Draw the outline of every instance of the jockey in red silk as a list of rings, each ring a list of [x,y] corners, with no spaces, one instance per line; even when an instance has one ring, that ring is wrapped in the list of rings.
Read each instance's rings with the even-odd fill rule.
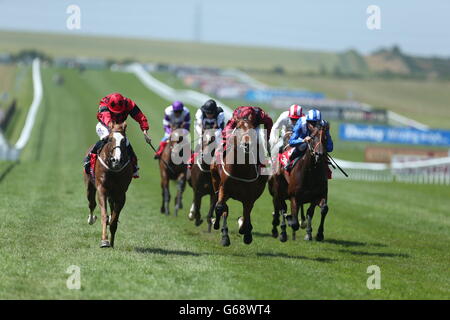
[[[264,110],[259,107],[253,106],[241,106],[234,110],[231,120],[230,119],[222,132],[224,150],[226,150],[226,142],[228,138],[236,127],[237,124],[240,119],[248,118],[252,114],[253,124],[256,129],[260,125],[264,125],[264,127],[267,131],[267,140],[269,140],[270,135],[273,124],[273,122],[271,118]]]
[[[94,146],[85,160],[85,170],[89,175],[89,166],[91,155],[97,155],[105,143],[106,139],[109,135],[109,125],[111,121],[119,124],[124,122],[129,115],[139,123],[140,127],[144,134],[144,135],[148,137],[148,133],[149,125],[146,117],[133,100],[125,97],[119,93],[112,93],[101,99],[97,114],[97,118],[99,122],[96,127],[97,134],[100,139]],[[134,178],[139,178],[138,172],[137,157],[130,143],[127,138],[127,146],[130,157],[134,167]]]

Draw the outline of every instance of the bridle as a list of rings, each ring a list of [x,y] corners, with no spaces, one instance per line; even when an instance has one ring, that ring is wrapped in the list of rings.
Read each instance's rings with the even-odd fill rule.
[[[130,159],[127,160],[120,168],[116,169],[112,168],[109,166],[108,166],[106,162],[102,159],[101,154],[99,154],[98,159],[101,164],[109,171],[116,172],[120,172],[126,167],[127,167],[130,162]],[[110,149],[110,153],[112,153],[115,149],[119,148],[119,149],[121,148],[120,144],[119,146],[115,146]]]
[[[317,150],[321,143],[322,145],[323,132],[323,128],[315,127],[316,131],[311,135],[311,138],[315,138],[316,137],[318,132],[319,132],[319,139],[317,143],[313,146],[312,139],[311,140],[307,142],[308,147],[311,157],[314,157],[316,164],[318,161],[318,159],[320,155],[317,151]]]
[[[248,154],[252,156],[254,162],[254,166],[256,175],[255,177],[250,179],[242,178],[234,176],[227,171],[225,167],[226,163],[222,164],[222,168],[225,174],[229,177],[235,180],[243,182],[250,183],[256,181],[260,176],[257,165],[255,156],[253,150],[249,150],[251,149],[250,147],[247,151],[245,146],[241,143],[235,147],[240,148],[241,148],[245,154]],[[232,133],[233,135],[235,132],[236,128],[235,128]]]

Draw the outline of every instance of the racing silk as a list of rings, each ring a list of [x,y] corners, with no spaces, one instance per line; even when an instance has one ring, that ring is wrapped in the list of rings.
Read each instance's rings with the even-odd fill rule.
[[[271,147],[272,147],[278,142],[279,138],[284,136],[288,131],[293,131],[293,125],[291,120],[289,117],[289,111],[286,111],[282,113],[274,124],[272,128],[269,141]]]
[[[128,98],[126,98],[123,102],[125,106],[123,113],[115,113],[110,111],[107,102],[104,97],[100,102],[98,110],[97,117],[98,121],[107,127],[111,121],[113,121],[119,124],[124,122],[129,115],[138,122],[142,131],[150,129],[149,128],[148,122],[146,117],[135,103],[135,102]]]
[[[166,135],[168,135],[172,132],[171,126],[179,127],[182,123],[184,125],[181,127],[189,131],[190,127],[190,114],[189,110],[185,107],[183,107],[183,111],[179,117],[176,117],[175,113],[174,113],[172,105],[169,105],[165,110],[165,115],[163,120],[163,124]]]
[[[267,131],[267,137],[269,137],[273,126],[273,122],[269,115],[265,111],[258,107],[248,106],[242,106],[234,110],[232,117],[228,122],[223,132],[223,136],[225,140],[231,131],[236,127],[238,120],[247,117],[251,114],[253,115],[253,124],[255,128],[262,124]]]
[[[310,132],[307,126],[306,117],[301,117],[294,127],[292,136],[291,137],[289,141],[289,145],[293,147],[296,147],[300,145],[304,142],[304,138],[305,138],[310,135]],[[328,128],[326,131],[327,144],[326,147],[327,152],[332,152],[333,150],[333,142],[330,134]]]
[[[209,119],[209,118],[205,116],[201,109],[198,109],[195,115],[195,131],[199,138],[202,134],[203,129],[212,129],[223,130],[225,124],[224,113],[223,111],[219,112],[215,118],[213,118]]]

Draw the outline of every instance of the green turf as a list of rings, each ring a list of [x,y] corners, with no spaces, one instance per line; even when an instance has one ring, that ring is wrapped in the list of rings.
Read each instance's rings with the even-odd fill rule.
[[[103,95],[116,90],[134,99],[150,118],[151,134],[157,141],[162,135],[162,110],[168,103],[145,89],[132,74],[92,71],[80,74],[73,70],[61,70],[66,80],[63,86],[58,87],[51,81],[55,69],[43,69],[44,98],[30,142],[25,149],[20,163],[15,165],[0,183],[0,289],[0,299],[116,299],[326,299],[389,299],[450,298],[450,282],[448,270],[450,236],[449,231],[449,187],[387,183],[374,183],[334,180],[330,184],[330,210],[325,231],[326,241],[322,243],[299,240],[282,243],[270,237],[272,208],[267,190],[253,210],[254,242],[247,247],[237,233],[237,217],[241,215],[240,205],[230,200],[230,217],[231,247],[220,247],[219,232],[207,233],[205,223],[197,228],[187,218],[187,209],[178,217],[165,217],[159,213],[161,197],[158,167],[136,124],[129,119],[128,133],[140,160],[141,178],[132,182],[120,220],[115,249],[100,249],[100,223],[89,227],[87,220],[88,210],[81,173],[81,159],[88,146],[95,141],[95,115],[98,101]],[[66,289],[67,269],[71,264],[81,267],[81,290]],[[371,264],[381,267],[381,290],[368,290],[366,286],[368,275],[366,271]],[[192,193],[188,186],[183,204],[188,208]],[[314,223],[315,230],[319,220],[316,215]],[[1,170],[10,164],[2,163]]]

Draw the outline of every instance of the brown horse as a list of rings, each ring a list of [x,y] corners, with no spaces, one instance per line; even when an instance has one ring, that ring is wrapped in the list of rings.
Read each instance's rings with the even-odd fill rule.
[[[325,128],[319,125],[315,127],[308,123],[311,139],[307,144],[307,149],[302,157],[297,161],[289,174],[282,169],[288,182],[288,196],[291,201],[291,215],[287,217],[288,223],[294,231],[299,229],[298,213],[299,207],[306,203],[310,203],[307,213],[306,226],[306,233],[305,240],[312,240],[312,220],[316,206],[321,207],[321,220],[315,240],[322,241],[324,238],[324,222],[328,211],[327,198],[328,193],[327,156],[325,147],[326,143],[326,139]],[[305,224],[305,218],[302,210],[302,228]]]
[[[126,192],[132,179],[133,169],[127,150],[127,141],[125,133],[126,129],[126,122],[119,124],[112,123],[109,125],[110,133],[107,142],[99,153],[96,163],[93,178],[84,172],[84,178],[87,189],[87,196],[89,204],[90,212],[87,223],[92,224],[96,221],[96,216],[92,214],[96,206],[96,201],[95,197],[97,192],[101,212],[102,230],[101,247],[114,247],[115,235],[120,213],[125,203],[126,197]],[[111,241],[108,240],[107,227],[108,223],[111,235]],[[109,204],[112,216],[108,216],[107,209],[107,201]]]
[[[202,136],[201,151],[196,158],[190,170],[190,176],[188,179],[188,184],[193,188],[194,197],[189,215],[190,220],[195,220],[195,225],[198,226],[203,222],[200,211],[202,197],[206,195],[210,195],[210,205],[207,217],[208,228],[208,232],[211,232],[212,220],[212,216],[216,202],[216,198],[212,184],[210,169],[210,164],[205,161],[205,157],[208,157],[206,159],[213,159],[215,150],[215,139],[214,130],[205,130]]]
[[[280,223],[280,215],[282,219],[281,226],[280,242],[287,242],[286,222],[287,210],[286,200],[289,200],[288,191],[288,184],[281,166],[277,158],[273,162],[278,166],[274,169],[274,173],[268,178],[268,188],[272,198],[274,209],[272,223],[272,237],[277,238],[279,234],[277,228]],[[288,145],[289,140],[292,134],[292,131],[287,131],[283,138],[283,143],[282,147],[284,151]],[[301,205],[301,215],[304,217],[303,205]],[[293,231],[293,240],[295,240],[295,231]],[[305,228],[307,224],[302,224],[301,227]]]
[[[186,183],[187,163],[185,158],[189,156],[189,152],[185,152],[191,149],[185,147],[189,145],[189,142],[184,137],[185,132],[183,129],[173,130],[169,138],[169,142],[164,149],[159,160],[160,173],[161,177],[162,198],[162,204],[160,212],[169,215],[170,213],[169,206],[170,198],[169,181],[173,180],[177,181],[177,195],[175,199],[175,216],[177,216],[178,210],[183,208],[182,203],[182,195],[184,191]]]
[[[216,214],[216,218],[214,222],[214,229],[218,230],[220,227],[220,218],[223,217],[222,234],[222,238],[221,242],[223,246],[230,246],[230,240],[228,234],[227,219],[229,214],[229,210],[226,202],[230,198],[240,201],[243,205],[243,217],[238,218],[239,229],[239,233],[244,235],[243,240],[246,245],[252,242],[252,227],[250,215],[255,202],[263,193],[267,180],[267,175],[261,175],[258,165],[258,155],[255,151],[258,142],[252,123],[251,115],[248,119],[241,119],[237,124],[236,129],[240,129],[238,135],[232,134],[230,139],[227,142],[227,149],[223,158],[223,164],[217,163],[217,158],[211,165],[211,172],[213,185],[215,193],[218,193],[218,200],[215,208]]]

